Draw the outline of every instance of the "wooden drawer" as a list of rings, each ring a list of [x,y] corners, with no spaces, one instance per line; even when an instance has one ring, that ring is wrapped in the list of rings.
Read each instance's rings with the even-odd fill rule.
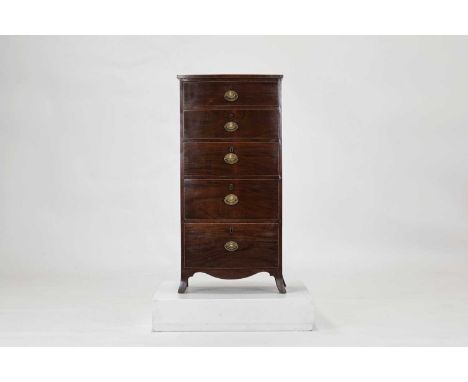
[[[183,139],[205,139],[209,138],[224,139],[251,138],[274,139],[278,139],[280,114],[278,109],[260,110],[253,110],[226,109],[222,110],[197,110],[185,111],[183,115]]]
[[[279,175],[279,143],[226,142],[220,143],[190,142],[184,143],[184,170],[185,176],[219,176],[230,177],[252,175]],[[231,152],[235,155],[237,162],[231,164],[225,162],[230,158],[225,157]]]
[[[185,239],[185,254],[184,259],[185,267],[205,268],[262,268],[277,267],[279,262],[279,225],[274,223],[264,224],[207,224],[193,223],[184,225]]]
[[[279,196],[280,184],[278,180],[239,180],[235,179],[219,180],[206,180],[184,179],[184,199],[185,219],[279,219]],[[237,198],[237,203],[233,205],[226,204],[225,199],[226,195],[235,195]]]
[[[203,106],[234,106],[238,105],[247,106],[279,106],[279,101],[278,82],[238,82],[234,81],[230,82],[190,81],[183,84],[183,94],[184,106],[187,110],[192,107]],[[227,91],[234,91],[236,94],[235,100],[229,101],[225,97]]]

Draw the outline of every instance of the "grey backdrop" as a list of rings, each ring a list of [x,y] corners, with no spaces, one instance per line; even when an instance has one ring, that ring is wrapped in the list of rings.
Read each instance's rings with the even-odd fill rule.
[[[468,146],[468,39],[464,37],[0,37],[0,278],[2,330],[8,332],[12,343],[22,337],[30,345],[31,337],[14,334],[49,329],[58,335],[75,320],[103,312],[102,303],[109,301],[108,317],[100,319],[103,333],[109,333],[111,344],[128,329],[127,343],[149,342],[147,322],[138,341],[132,342],[134,327],[126,324],[149,318],[148,301],[156,284],[165,277],[177,282],[179,265],[179,99],[177,73],[283,73],[284,271],[286,281],[300,278],[308,284],[318,308],[318,334],[291,340],[328,344],[396,343],[427,344],[467,344],[468,286]],[[102,284],[96,289],[82,289],[112,274],[118,284]],[[125,323],[108,331],[118,306]],[[24,306],[31,306],[31,295],[36,299],[33,322],[24,315]],[[40,343],[56,340],[48,333],[34,339]],[[199,341],[229,341],[229,337],[205,337]],[[77,280],[67,289],[58,279]],[[100,341],[93,332],[84,343]],[[61,344],[69,344],[66,339],[55,339]],[[121,305],[125,295],[130,306]],[[39,285],[30,282],[42,277]]]
[[[468,96],[468,40],[464,37],[1,37],[0,42],[0,248],[1,272],[67,272],[164,269],[177,271],[179,244],[179,156],[178,73],[283,73],[284,141],[284,237],[285,269],[332,271],[352,267],[361,272],[370,267],[386,267],[406,263],[438,263],[448,258],[466,267],[468,215],[468,120],[466,111]]]

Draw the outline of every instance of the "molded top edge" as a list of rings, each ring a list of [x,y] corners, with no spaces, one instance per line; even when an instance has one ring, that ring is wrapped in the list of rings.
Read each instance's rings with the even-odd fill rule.
[[[202,75],[177,75],[178,80],[187,80],[208,79],[279,79],[283,78],[283,75],[279,75],[249,74],[206,74]]]

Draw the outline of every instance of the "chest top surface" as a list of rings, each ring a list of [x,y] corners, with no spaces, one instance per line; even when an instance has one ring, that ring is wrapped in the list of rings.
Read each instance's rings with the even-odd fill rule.
[[[205,74],[201,75],[197,74],[191,75],[177,75],[178,80],[228,80],[232,79],[237,80],[257,80],[266,79],[264,80],[273,79],[279,79],[283,78],[283,75],[273,74],[266,75],[250,74]]]

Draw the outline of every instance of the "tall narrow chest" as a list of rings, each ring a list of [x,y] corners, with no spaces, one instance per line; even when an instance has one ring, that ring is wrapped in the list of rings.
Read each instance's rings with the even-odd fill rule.
[[[184,293],[188,285],[188,279],[198,271],[223,279],[239,279],[261,272],[266,272],[273,276],[280,294],[286,292],[282,271],[282,179],[281,156],[281,75],[179,75],[180,95],[181,203],[181,278],[179,293]]]

